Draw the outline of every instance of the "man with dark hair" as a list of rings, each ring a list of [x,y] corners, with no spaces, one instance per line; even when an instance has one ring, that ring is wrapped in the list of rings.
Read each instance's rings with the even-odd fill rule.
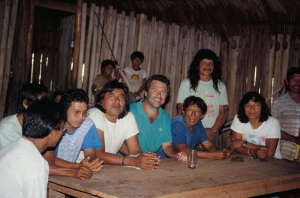
[[[144,56],[142,52],[136,51],[131,54],[132,67],[125,67],[124,70],[126,77],[127,78],[129,83],[133,90],[132,91],[134,92],[130,93],[135,97],[129,97],[129,99],[133,101],[128,102],[131,103],[137,101],[133,99],[133,100],[131,98],[143,97],[143,95],[141,93],[143,92],[146,81],[147,75],[146,71],[144,69],[140,68],[140,66],[144,60]]]
[[[1,150],[0,151],[0,173],[1,177],[0,182],[0,197],[36,197],[47,198],[47,189],[49,170],[49,166],[46,160],[40,155],[47,147],[54,147],[59,139],[61,138],[65,124],[63,120],[62,109],[58,103],[52,102],[48,99],[43,99],[32,103],[24,113],[23,127],[22,129],[24,136],[20,139],[11,143]]]
[[[188,151],[193,149],[200,150],[196,153],[198,158],[218,159],[220,160],[229,158],[231,153],[226,149],[220,150],[210,142],[207,136],[201,120],[205,115],[207,108],[206,104],[204,102],[201,98],[193,96],[189,96],[191,97],[186,98],[183,104],[183,114],[180,114],[173,117],[171,121],[172,135],[173,139],[173,143],[179,151],[182,151],[188,153]]]
[[[145,95],[146,99],[136,103],[130,105],[130,110],[134,115],[137,122],[140,133],[138,135],[139,142],[143,153],[149,151],[154,153],[158,152],[159,148],[161,147],[163,151],[168,157],[172,157],[183,161],[187,161],[187,156],[185,152],[179,152],[177,148],[173,145],[172,140],[170,118],[167,112],[160,107],[165,103],[165,101],[170,91],[170,83],[168,78],[162,75],[152,75],[147,81],[145,87]]]
[[[19,90],[18,105],[18,114],[12,115],[5,118],[1,120],[0,125],[0,149],[4,147],[11,142],[19,139],[23,136],[22,135],[23,113],[33,102],[46,96],[50,96],[49,92],[47,87],[40,85],[36,83],[31,83],[33,84],[27,84],[23,85],[21,89]]]
[[[50,165],[50,175],[57,175],[68,176],[84,180],[88,179],[92,176],[92,172],[96,173],[101,171],[102,168],[100,160],[96,158],[96,150],[102,147],[94,122],[87,116],[87,111],[89,99],[85,92],[80,89],[70,89],[65,92],[61,98],[60,103],[63,107],[63,116],[66,121],[66,130],[64,135],[55,149],[55,157],[54,155],[54,151],[47,151],[44,155]],[[85,159],[79,163],[75,163],[81,150],[83,150],[84,156]],[[58,168],[60,167],[69,168],[69,169]]]
[[[150,153],[142,153],[139,144],[137,136],[139,132],[134,116],[129,111],[128,94],[128,89],[126,85],[115,80],[107,83],[100,92],[96,100],[96,104],[94,108],[89,109],[90,117],[95,122],[99,136],[104,146],[96,151],[98,157],[108,164],[139,167],[143,169],[152,170],[156,169],[160,159],[155,155]],[[121,149],[121,153],[128,155],[139,155],[137,156],[126,156],[122,157],[115,154]],[[122,145],[124,145],[122,149],[121,148]]]
[[[288,91],[286,94],[274,100],[272,105],[271,112],[272,115],[279,120],[281,129],[280,151],[281,151],[282,158],[294,161],[300,162],[300,155],[299,151],[300,147],[300,139],[299,135],[300,123],[300,89],[300,67],[293,67],[288,70],[287,75],[285,81],[286,87]]]
[[[206,49],[202,49],[197,52],[194,58],[193,62],[191,63],[187,78],[183,80],[181,84],[178,92],[177,103],[178,114],[182,114],[182,109],[183,101],[189,96],[193,95],[202,98],[207,105],[207,112],[205,116],[202,121],[204,127],[206,131],[207,135],[214,145],[218,147],[218,131],[222,126],[226,118],[227,108],[228,102],[226,90],[224,83],[220,81],[221,74],[219,68],[218,59],[216,55],[213,51]]]

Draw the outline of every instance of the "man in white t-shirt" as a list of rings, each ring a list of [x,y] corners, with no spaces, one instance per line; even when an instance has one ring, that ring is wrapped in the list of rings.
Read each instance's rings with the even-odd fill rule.
[[[139,167],[143,169],[152,170],[156,169],[159,162],[159,158],[156,154],[150,153],[142,153],[138,140],[137,135],[139,132],[136,121],[132,113],[129,112],[128,95],[128,89],[126,85],[115,80],[107,83],[103,88],[99,94],[94,108],[89,109],[89,117],[94,121],[100,138],[102,143],[102,148],[96,149],[96,155],[107,164]],[[137,156],[117,156],[118,151],[127,155],[139,155]]]
[[[132,67],[125,67],[124,69],[125,75],[128,80],[129,83],[133,90],[130,90],[133,92],[129,92],[135,97],[133,98],[142,97],[143,99],[143,92],[146,81],[147,75],[146,71],[140,67],[144,59],[144,56],[142,52],[136,51],[131,54]],[[130,104],[135,102],[137,101],[129,101]]]
[[[55,146],[62,135],[65,124],[63,120],[62,109],[58,103],[52,102],[48,99],[43,99],[33,103],[24,113],[23,126],[22,131],[24,136],[20,139],[9,144],[0,151],[0,197],[32,197],[47,198],[47,189],[49,170],[49,166],[46,160],[40,155],[46,148]]]

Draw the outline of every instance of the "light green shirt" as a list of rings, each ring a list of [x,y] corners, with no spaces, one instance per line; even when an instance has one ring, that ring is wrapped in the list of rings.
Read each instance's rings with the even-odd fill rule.
[[[225,84],[223,82],[219,81],[218,88],[220,93],[217,92],[213,87],[213,81],[211,80],[207,82],[206,82],[199,80],[198,85],[196,92],[192,89],[190,89],[190,82],[188,78],[187,78],[182,81],[182,82],[179,89],[177,99],[177,103],[183,103],[186,98],[190,96],[195,96],[199,97],[204,100],[207,106],[207,112],[205,116],[202,120],[202,121],[204,128],[211,128],[214,124],[219,114],[219,105],[228,105],[228,102],[226,88]]]
[[[1,149],[10,143],[19,139],[22,137],[22,128],[17,118],[17,114],[3,118],[0,122],[0,149]]]

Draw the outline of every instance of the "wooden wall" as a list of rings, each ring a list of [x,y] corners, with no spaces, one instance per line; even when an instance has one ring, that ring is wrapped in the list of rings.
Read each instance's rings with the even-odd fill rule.
[[[300,41],[296,34],[282,34],[272,35],[265,33],[250,32],[229,38],[229,41],[221,41],[221,36],[187,26],[181,27],[175,24],[169,24],[158,21],[153,17],[149,20],[145,14],[135,15],[132,11],[128,17],[125,12],[119,13],[111,7],[107,9],[103,7],[99,8],[92,4],[88,12],[86,3],[83,4],[83,13],[81,43],[79,58],[79,70],[77,82],[77,87],[86,90],[92,102],[94,100],[91,90],[91,85],[95,77],[100,71],[100,63],[105,59],[117,59],[121,67],[131,66],[130,55],[135,50],[144,52],[145,59],[141,67],[147,71],[148,76],[155,74],[164,74],[171,80],[171,92],[169,100],[165,107],[166,111],[172,116],[176,115],[176,101],[178,89],[181,82],[187,76],[187,72],[194,56],[199,49],[206,48],[213,50],[220,58],[222,73],[222,81],[226,84],[229,102],[227,121],[231,120],[237,112],[237,108],[241,98],[247,91],[260,91],[264,97],[268,97],[282,85],[288,68],[292,66],[299,66],[300,54]],[[33,81],[39,81],[39,74],[41,73],[40,82],[49,88],[52,81],[52,90],[65,89],[58,84],[58,77],[60,69],[59,60],[61,55],[59,46],[62,27],[56,24],[52,24],[40,18],[35,18],[35,25],[34,39],[32,51],[35,55],[33,69]],[[65,49],[72,51],[71,43],[65,43]],[[63,73],[72,73],[71,69],[62,70]],[[104,27],[105,38],[99,23]],[[106,39],[107,39],[113,53],[111,53]],[[84,80],[80,79],[84,71]],[[66,68],[71,68],[71,65],[65,65]],[[274,85],[272,88],[272,79],[274,79]],[[42,64],[42,71],[39,70]],[[254,72],[256,67],[256,77]]]

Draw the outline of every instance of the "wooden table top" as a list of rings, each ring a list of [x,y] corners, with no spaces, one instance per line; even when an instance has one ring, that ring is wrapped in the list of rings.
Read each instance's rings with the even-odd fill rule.
[[[54,176],[49,176],[49,187],[60,192],[60,187],[65,187],[101,197],[155,197],[159,196],[168,197],[192,197],[201,195],[201,197],[248,197],[300,188],[300,163],[290,162],[284,160],[272,159],[268,159],[268,162],[261,162],[258,160],[253,160],[244,155],[238,155],[244,158],[245,162],[233,162],[229,159],[220,161],[221,160],[198,159],[198,161],[196,169],[189,169],[186,162],[179,162],[174,159],[163,159],[160,164],[158,169],[154,171],[138,170],[132,168],[109,165],[105,165],[101,173],[93,175],[91,179],[86,181],[66,177]],[[79,197],[83,194],[72,194]]]

